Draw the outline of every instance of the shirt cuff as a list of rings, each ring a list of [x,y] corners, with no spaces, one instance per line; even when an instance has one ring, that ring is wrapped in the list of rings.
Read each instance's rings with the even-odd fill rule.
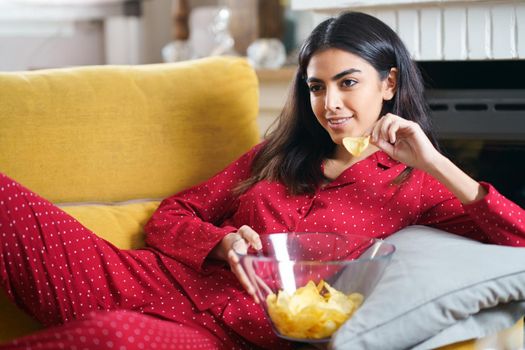
[[[472,203],[468,204],[463,204],[463,208],[470,213],[475,212],[479,210],[483,210],[485,211],[498,205],[501,201],[502,195],[496,190],[494,186],[486,182],[481,181],[479,182],[488,193],[482,198]]]
[[[214,248],[218,245],[227,234],[238,231],[238,228],[231,226],[224,226],[219,229],[211,234],[209,239],[203,243],[199,250],[200,256],[198,261],[197,271],[201,272],[205,272],[206,263],[209,259],[209,255]]]

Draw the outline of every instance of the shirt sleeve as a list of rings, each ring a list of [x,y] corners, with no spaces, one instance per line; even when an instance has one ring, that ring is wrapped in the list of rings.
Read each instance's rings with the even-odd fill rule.
[[[211,251],[222,239],[228,233],[237,231],[237,227],[227,226],[221,226],[222,221],[234,208],[236,200],[233,190],[239,183],[249,177],[252,161],[259,147],[256,146],[220,172],[205,182],[164,199],[145,226],[145,240],[147,245],[198,271],[202,271],[204,261]]]
[[[424,174],[424,180],[421,192],[420,213],[416,223],[434,227],[465,236],[482,242],[512,246],[525,246],[525,210],[499,193],[491,184],[484,182],[480,183],[488,192],[485,197],[471,204],[463,204],[442,184],[428,174]]]

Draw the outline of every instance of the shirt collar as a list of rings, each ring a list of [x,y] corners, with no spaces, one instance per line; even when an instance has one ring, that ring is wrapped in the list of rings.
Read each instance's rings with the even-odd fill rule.
[[[400,164],[400,162],[393,159],[389,156],[384,151],[380,150],[378,151],[373,153],[369,158],[375,162],[376,162],[378,166],[384,169],[388,169],[399,164]]]
[[[366,158],[353,165],[341,173],[338,178],[322,187],[323,189],[327,189],[342,186],[360,181],[366,181],[369,176],[363,176],[364,172],[360,170],[367,166],[366,174],[369,174],[370,171],[374,172],[374,168],[377,173],[384,171],[402,163],[393,159],[382,150],[378,150]]]

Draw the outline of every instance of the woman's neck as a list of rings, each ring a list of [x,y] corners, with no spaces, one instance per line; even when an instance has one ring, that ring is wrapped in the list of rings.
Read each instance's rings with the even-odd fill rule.
[[[347,167],[352,165],[366,158],[372,154],[379,150],[379,148],[375,146],[370,144],[359,156],[354,156],[346,150],[346,148],[342,145],[336,145],[336,147],[333,156],[330,158],[340,164],[347,165]]]
[[[376,146],[370,145],[357,157],[352,155],[341,145],[337,145],[332,157],[326,159],[324,163],[324,174],[330,181],[334,180],[343,172],[354,164],[366,158],[380,149]]]

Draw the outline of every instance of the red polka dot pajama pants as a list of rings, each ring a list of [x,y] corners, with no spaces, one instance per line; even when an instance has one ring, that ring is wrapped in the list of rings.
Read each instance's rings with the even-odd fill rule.
[[[4,346],[0,346],[0,349],[40,349],[44,350],[66,349],[70,350],[93,349],[113,349],[117,350],[134,349],[220,349],[221,345],[214,339],[206,334],[184,325],[161,320],[134,312],[122,311],[107,311],[92,312],[82,319],[70,321],[60,326],[54,327],[14,341]]]
[[[63,211],[0,173],[0,284],[13,301],[48,328],[33,334],[0,346],[0,349],[222,349],[253,348],[249,344],[222,324],[220,319],[211,313],[196,310],[181,288],[165,269],[155,251],[146,249],[125,251],[119,249],[92,233]]]

